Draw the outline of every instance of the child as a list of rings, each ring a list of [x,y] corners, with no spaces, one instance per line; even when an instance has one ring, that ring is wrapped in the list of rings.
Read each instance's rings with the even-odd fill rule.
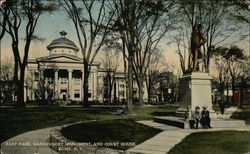
[[[193,111],[192,111],[190,106],[189,105],[187,109],[189,124],[191,129],[195,129],[194,128],[195,121],[193,115]]]
[[[195,128],[198,129],[198,125],[200,121],[201,117],[200,113],[200,109],[199,106],[196,106],[195,108],[195,112],[193,114],[195,124]]]

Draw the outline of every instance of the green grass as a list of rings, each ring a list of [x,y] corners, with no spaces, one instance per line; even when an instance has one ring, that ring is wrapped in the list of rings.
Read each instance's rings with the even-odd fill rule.
[[[1,127],[0,125],[1,131],[1,143],[6,140],[19,134],[29,131],[47,127],[60,125],[68,123],[93,119],[102,119],[107,118],[114,117],[115,108],[104,108],[106,109],[100,108],[65,108],[49,107],[51,108],[43,107],[33,108],[19,109],[13,108],[5,109],[1,108]]]
[[[168,153],[171,154],[223,154],[235,154],[246,153],[250,151],[250,139],[249,141],[250,136],[250,132],[244,131],[245,132],[235,131],[218,131],[216,132],[207,132],[195,133],[188,136],[179,144],[178,144]]]
[[[249,106],[245,106],[240,108],[235,112],[234,112],[230,118],[235,119],[245,120],[243,121],[247,122],[245,123],[249,125],[250,123],[250,106],[248,105]]]
[[[97,143],[101,144],[101,146],[115,149],[124,150],[125,150],[132,147],[130,146],[124,146],[120,145],[129,142],[136,145],[152,137],[158,133],[162,131],[161,130],[146,126],[142,124],[137,123],[132,120],[103,120],[105,121],[100,121],[84,123],[72,125],[68,127],[62,128],[61,132],[65,137],[69,139],[77,142],[81,142],[85,143],[89,142],[92,144]],[[114,142],[119,144],[115,145],[109,145],[109,143],[114,143]]]
[[[118,116],[116,113],[117,108],[106,108],[108,107],[102,108],[70,108],[48,107],[27,107],[26,109],[8,108],[0,108],[1,115],[0,126],[1,143],[8,139],[17,135],[23,133],[33,130],[54,126],[81,121],[97,119],[105,119]],[[143,106],[139,107],[135,106],[134,111],[137,116],[133,119],[136,120],[152,119],[156,115],[160,113],[164,114],[167,112],[174,112],[177,107],[165,106]]]
[[[136,115],[135,120],[139,120],[152,119],[155,117],[153,116],[159,116],[174,115],[174,114],[178,107],[176,106],[138,106],[140,107],[136,106],[134,107],[134,111]]]

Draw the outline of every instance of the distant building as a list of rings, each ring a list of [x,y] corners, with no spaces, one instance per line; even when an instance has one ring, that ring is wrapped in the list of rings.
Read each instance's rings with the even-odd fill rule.
[[[241,88],[239,85],[237,85],[234,93],[234,98],[235,102],[237,102],[239,103],[241,100],[243,104],[250,104],[250,88],[246,86]]]
[[[76,56],[79,49],[74,42],[65,37],[67,33],[65,32],[61,32],[61,37],[54,40],[46,47],[49,51],[49,55],[44,57],[40,57],[35,59],[29,59],[27,63],[26,76],[26,82],[25,89],[26,100],[49,99],[61,99],[68,100],[79,101],[83,100],[83,59]],[[88,93],[89,101],[97,101],[101,102],[105,101],[105,90],[107,86],[106,82],[105,77],[107,70],[100,68],[100,63],[93,63],[91,68],[91,72],[89,78],[89,89]],[[111,95],[112,95],[112,100],[121,101],[126,100],[126,83],[124,73],[116,73]],[[135,84],[134,93],[135,98],[138,92]],[[144,96],[147,96],[146,92]]]

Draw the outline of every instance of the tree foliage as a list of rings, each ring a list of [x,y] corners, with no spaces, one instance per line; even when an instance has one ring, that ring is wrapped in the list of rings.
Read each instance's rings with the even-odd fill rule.
[[[24,106],[24,89],[25,71],[29,54],[30,45],[32,41],[33,35],[37,26],[38,20],[42,14],[47,12],[54,11],[57,7],[52,3],[45,3],[38,0],[8,0],[1,8],[1,13],[6,21],[6,25],[1,23],[0,25],[5,32],[7,32],[11,38],[12,42],[12,49],[14,57],[14,80],[18,89],[17,94],[18,102],[19,102],[18,106]],[[21,25],[24,27],[24,38],[25,44],[24,42],[23,56],[21,55],[20,42],[20,34],[22,30]],[[2,7],[8,10],[6,15],[5,11],[2,11]]]

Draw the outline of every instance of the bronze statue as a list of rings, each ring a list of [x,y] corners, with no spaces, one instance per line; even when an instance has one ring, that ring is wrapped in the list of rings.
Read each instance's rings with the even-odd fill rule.
[[[203,44],[204,46],[205,40],[206,39],[204,39],[200,30],[201,29],[201,25],[199,24],[195,24],[193,27],[192,31],[191,40],[191,45],[192,61],[193,64],[192,71],[199,71],[199,64],[198,59],[202,58],[202,54],[200,49]]]

